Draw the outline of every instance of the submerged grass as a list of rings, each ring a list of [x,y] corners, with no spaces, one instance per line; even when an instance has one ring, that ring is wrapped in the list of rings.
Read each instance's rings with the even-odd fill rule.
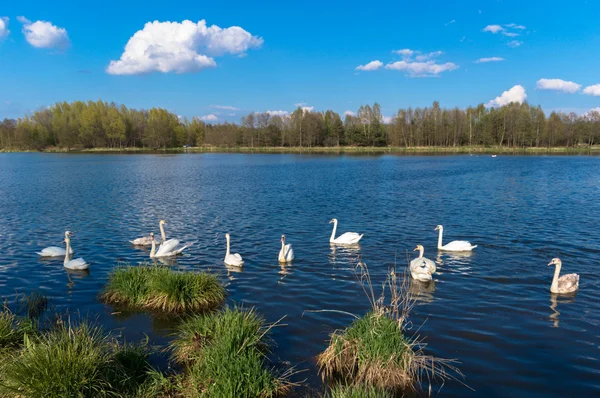
[[[180,384],[180,394],[186,396],[217,397],[271,397],[285,395],[292,387],[285,374],[278,374],[268,366],[267,356],[272,342],[268,335],[270,330],[274,325],[270,325],[252,309],[226,308],[218,313],[198,315],[188,319],[181,324],[178,330],[178,335],[171,345],[174,359],[185,365],[186,371],[185,381]]]
[[[426,376],[428,380],[453,378],[452,373],[460,374],[459,370],[452,365],[453,361],[434,358],[423,353],[425,345],[419,336],[407,336],[405,327],[414,302],[407,285],[408,280],[405,276],[400,282],[394,270],[390,271],[384,284],[380,298],[376,298],[367,266],[360,263],[360,281],[371,303],[372,311],[361,317],[357,317],[346,329],[334,332],[331,336],[329,346],[316,358],[322,378],[333,384],[334,388],[331,392],[340,397],[370,397],[377,392],[395,395],[417,392],[421,388],[422,376]],[[384,295],[389,291],[389,301]]]
[[[141,266],[120,266],[112,272],[102,295],[103,300],[109,303],[159,311],[166,313],[182,313],[206,311],[217,307],[225,301],[226,291],[215,276],[207,273],[181,272],[158,266],[139,265]]]

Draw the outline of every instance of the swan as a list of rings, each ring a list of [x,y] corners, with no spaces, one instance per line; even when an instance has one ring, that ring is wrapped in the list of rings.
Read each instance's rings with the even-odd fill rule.
[[[434,230],[439,230],[438,246],[438,250],[449,251],[471,251],[478,246],[476,245],[471,245],[471,243],[467,241],[453,241],[445,245],[442,245],[443,233],[443,226],[438,224]]]
[[[181,246],[179,240],[175,239],[170,239],[162,243],[156,249],[156,242],[154,237],[154,233],[150,234],[152,240],[151,247],[150,258],[168,257],[175,256],[180,254],[187,248],[192,245],[190,244]]]
[[[139,246],[148,246],[152,244],[152,237],[153,236],[150,235],[146,236],[129,241],[132,245]],[[164,229],[164,224],[166,224],[166,220],[159,220],[159,226],[161,233],[161,239],[162,237],[161,243],[164,243],[166,240],[166,235]]]
[[[79,258],[71,260],[70,261],[69,256],[65,256],[64,263],[64,267],[71,270],[88,270],[89,265],[83,258]],[[66,251],[70,252],[71,247],[70,246],[70,237],[74,235],[70,231],[66,231],[65,234]]]
[[[285,235],[281,235],[281,249],[279,253],[278,259],[280,263],[286,263],[291,262],[295,258],[293,249],[291,244],[285,244]]]
[[[343,234],[336,238],[335,237],[336,232],[338,223],[338,220],[334,218],[328,223],[334,223],[333,230],[330,239],[330,243],[339,244],[356,244],[360,241],[364,234],[360,234],[352,232],[347,232]]]
[[[574,273],[565,275],[559,277],[562,265],[562,261],[558,258],[553,258],[548,266],[552,265],[556,266],[554,275],[550,289],[550,293],[571,293],[577,291],[579,286],[579,275]]]
[[[411,275],[413,278],[422,282],[427,282],[432,280],[432,274],[436,272],[436,268],[435,263],[431,260],[427,258],[423,257],[424,251],[424,247],[421,245],[417,245],[413,251],[419,250],[419,258],[413,259],[410,263],[410,267]]]
[[[231,266],[239,267],[243,266],[244,263],[242,258],[240,254],[236,253],[232,254],[230,252],[230,234],[226,232],[225,238],[226,236],[227,246],[224,262],[225,264]]]
[[[43,249],[39,252],[36,252],[39,256],[44,257],[62,257],[66,255],[66,251],[64,248],[55,246],[51,246]],[[71,247],[69,250],[69,254],[72,255],[73,251]],[[67,232],[65,232],[65,240],[67,237]]]

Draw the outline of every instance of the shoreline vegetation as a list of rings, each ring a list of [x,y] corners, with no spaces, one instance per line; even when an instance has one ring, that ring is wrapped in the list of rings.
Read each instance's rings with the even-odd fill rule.
[[[279,154],[358,154],[362,153],[371,154],[504,154],[600,154],[600,145],[587,146],[582,145],[573,147],[528,147],[468,146],[446,147],[435,146],[399,147],[349,146],[329,147],[227,147],[221,146],[177,147],[162,149],[131,147],[111,148],[107,147],[91,148],[70,148],[50,147],[39,150],[0,149],[0,153],[59,153],[82,154],[102,153],[145,154],[168,153],[251,153],[266,154],[270,153]]]

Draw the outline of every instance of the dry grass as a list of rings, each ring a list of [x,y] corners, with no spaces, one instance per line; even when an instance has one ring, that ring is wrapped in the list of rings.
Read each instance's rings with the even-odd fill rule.
[[[360,281],[373,309],[363,317],[358,317],[347,329],[335,331],[331,336],[330,344],[317,358],[320,374],[324,380],[352,387],[371,387],[394,394],[411,393],[421,390],[423,381],[444,380],[463,376],[454,365],[455,361],[435,358],[424,353],[424,339],[417,335],[406,336],[406,327],[410,314],[415,302],[408,287],[408,278],[404,276],[400,279],[394,270],[390,271],[382,287],[381,296],[376,296],[367,266],[361,263],[358,268]]]

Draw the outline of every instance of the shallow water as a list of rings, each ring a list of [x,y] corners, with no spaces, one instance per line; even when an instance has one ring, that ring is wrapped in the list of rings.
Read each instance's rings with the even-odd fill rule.
[[[379,284],[389,267],[406,265],[406,253],[417,244],[425,245],[425,256],[438,261],[438,272],[428,287],[412,286],[420,296],[412,316],[412,330],[427,338],[427,352],[440,357],[458,359],[470,389],[453,380],[442,386],[442,396],[591,396],[600,394],[600,281],[597,270],[600,258],[600,157],[514,156],[333,156],[213,154],[137,155],[0,154],[0,242],[0,297],[14,297],[15,292],[43,291],[57,310],[93,316],[109,329],[120,328],[128,341],[137,340],[148,334],[153,342],[164,344],[172,332],[170,323],[141,314],[113,314],[115,309],[100,302],[97,297],[111,269],[121,262],[137,263],[148,259],[148,252],[131,247],[126,241],[158,230],[157,219],[168,219],[167,235],[185,242],[197,242],[175,264],[181,268],[218,270],[230,293],[229,301],[256,306],[269,322],[283,318],[282,326],[274,329],[274,361],[307,370],[297,376],[316,389],[321,389],[313,358],[324,349],[330,332],[346,326],[352,318],[341,313],[304,311],[326,309],[363,314],[370,306],[354,275],[358,258],[368,264],[374,280]],[[66,272],[60,260],[40,260],[34,252],[46,246],[59,245],[65,229],[74,231],[73,248],[92,265],[89,274]],[[563,271],[581,274],[580,292],[570,297],[555,297],[548,292],[554,268],[545,266],[554,256],[563,259]],[[479,246],[470,256],[437,254],[435,225],[445,226],[445,240],[466,239]],[[365,234],[359,249],[330,248],[331,217],[339,218],[339,232],[354,231]],[[241,253],[246,263],[243,272],[228,272],[222,262],[225,249],[224,232],[232,233],[232,251]],[[298,260],[283,269],[276,260],[282,232],[293,245]]]

